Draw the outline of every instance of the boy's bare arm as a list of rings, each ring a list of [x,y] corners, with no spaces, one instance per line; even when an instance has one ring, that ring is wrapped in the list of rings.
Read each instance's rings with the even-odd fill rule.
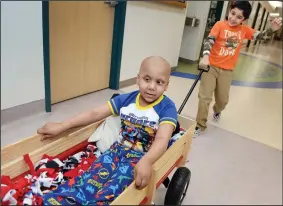
[[[279,30],[282,25],[282,19],[281,17],[279,18],[275,18],[271,23],[271,27],[266,30],[262,31],[256,31],[253,35],[252,40],[256,40],[261,41],[259,40],[264,40],[265,35],[266,36],[270,36],[274,33]]]
[[[269,29],[262,31],[256,31],[253,36],[252,39],[253,40],[259,41],[264,40],[265,35],[266,36],[270,36],[277,31],[273,31],[270,27]]]
[[[169,124],[161,124],[158,130],[154,141],[149,151],[145,154],[143,158],[147,159],[152,165],[164,154],[167,149],[169,141],[175,128],[173,125]]]
[[[150,149],[141,159],[138,163],[135,168],[135,175],[134,173],[137,189],[142,189],[147,186],[150,180],[150,177],[153,164],[164,154],[167,149],[169,141],[171,137],[174,130],[174,126],[170,124],[161,124],[158,130],[154,141]]]
[[[112,115],[111,109],[110,109],[108,104],[105,104],[101,106],[88,111],[82,113],[70,119],[66,120],[63,123],[62,121],[62,125],[65,130],[76,127],[89,125],[89,124],[102,120],[107,117],[111,115]]]
[[[110,107],[107,105],[109,104],[105,104],[101,106],[85,112],[78,115],[72,118],[66,120],[60,123],[53,123],[51,122],[46,124],[42,127],[38,129],[37,133],[42,135],[42,139],[53,137],[71,128],[82,126],[86,126],[87,125],[101,120],[111,115],[112,113]]]

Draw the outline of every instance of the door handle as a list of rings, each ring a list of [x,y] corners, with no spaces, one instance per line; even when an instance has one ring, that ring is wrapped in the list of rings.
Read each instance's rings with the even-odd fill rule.
[[[104,3],[109,5],[111,7],[115,7],[118,3],[118,1],[112,0],[107,0],[105,1],[104,2]]]

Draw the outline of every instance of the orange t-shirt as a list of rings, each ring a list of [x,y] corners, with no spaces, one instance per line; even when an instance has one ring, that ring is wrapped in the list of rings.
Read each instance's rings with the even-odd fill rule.
[[[255,30],[245,25],[240,25],[233,27],[229,26],[228,21],[218,21],[214,26],[210,32],[209,36],[214,36],[216,39],[214,44],[211,50],[209,59],[212,66],[218,67],[223,69],[234,70],[238,57],[240,53],[241,46],[245,38],[251,40]]]

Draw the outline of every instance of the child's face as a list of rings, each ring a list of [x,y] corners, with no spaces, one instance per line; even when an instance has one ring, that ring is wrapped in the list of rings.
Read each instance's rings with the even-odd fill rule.
[[[245,19],[243,15],[243,11],[237,8],[234,8],[230,10],[229,13],[228,18],[228,22],[230,26],[236,26],[241,24]]]
[[[150,62],[143,65],[137,78],[137,83],[139,87],[139,90],[143,99],[148,103],[151,103],[157,100],[166,90],[168,86],[171,68],[169,66],[169,70],[168,72],[168,68],[164,68],[164,66],[167,66],[162,63],[150,63]]]

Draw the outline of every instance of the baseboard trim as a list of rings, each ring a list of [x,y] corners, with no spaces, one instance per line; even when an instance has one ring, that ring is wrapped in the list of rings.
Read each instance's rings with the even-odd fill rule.
[[[39,100],[21,105],[1,110],[1,125],[26,117],[39,112],[44,112],[45,110],[45,100],[43,99],[41,100]]]
[[[136,85],[136,77],[133,77],[135,78],[131,78],[123,81],[120,81],[119,86],[119,88],[122,88],[134,85],[135,83]]]
[[[175,67],[171,67],[171,72],[173,72],[177,70],[178,66],[173,66]]]
[[[191,64],[198,63],[198,60],[192,61],[194,60],[190,60],[185,58],[179,57],[179,61],[182,62]]]

